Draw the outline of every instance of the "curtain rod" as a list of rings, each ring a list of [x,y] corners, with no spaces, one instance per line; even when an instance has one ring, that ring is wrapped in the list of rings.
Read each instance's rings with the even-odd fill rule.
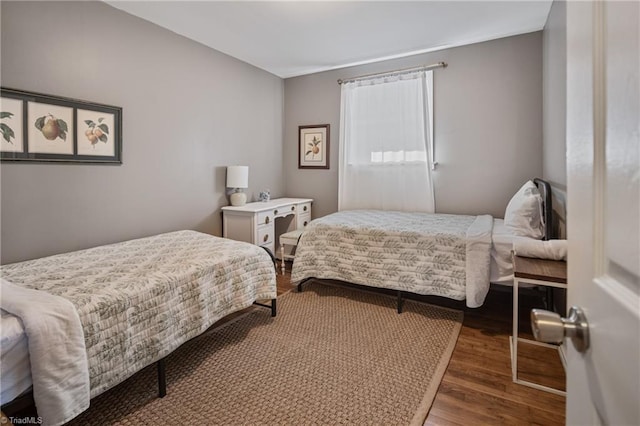
[[[449,65],[445,62],[437,62],[439,63],[429,65],[425,65],[413,67],[394,70],[390,71],[375,73],[362,75],[345,79],[337,79],[338,84],[341,84],[367,78],[385,75],[396,75],[413,71],[422,70],[428,70],[438,68],[445,68]]]

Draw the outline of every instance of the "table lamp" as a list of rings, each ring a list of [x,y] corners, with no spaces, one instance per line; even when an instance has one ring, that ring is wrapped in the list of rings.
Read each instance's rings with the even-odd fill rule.
[[[247,188],[248,188],[248,166],[228,166],[226,176],[226,187],[234,189],[234,191],[230,197],[231,206],[242,206],[246,204],[246,194],[241,190]]]

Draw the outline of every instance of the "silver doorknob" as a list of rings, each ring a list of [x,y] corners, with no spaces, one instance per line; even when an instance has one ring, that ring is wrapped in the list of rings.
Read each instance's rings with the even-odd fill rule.
[[[551,343],[561,343],[565,337],[571,338],[573,344],[578,352],[583,352],[587,350],[589,346],[589,339],[588,324],[585,315],[581,308],[575,306],[570,308],[568,318],[563,318],[558,314],[554,312],[537,309],[531,309],[531,323],[535,339],[542,342]]]

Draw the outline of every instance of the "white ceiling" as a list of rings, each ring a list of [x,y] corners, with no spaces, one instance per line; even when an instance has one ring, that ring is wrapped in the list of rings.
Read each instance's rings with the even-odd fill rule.
[[[552,0],[535,1],[257,1],[106,1],[112,6],[161,26],[283,78],[393,58],[541,30],[545,24]]]

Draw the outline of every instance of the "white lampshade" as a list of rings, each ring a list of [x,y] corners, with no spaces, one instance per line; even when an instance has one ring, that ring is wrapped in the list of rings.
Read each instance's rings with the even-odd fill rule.
[[[227,166],[226,183],[226,188],[248,188],[248,166]]]

